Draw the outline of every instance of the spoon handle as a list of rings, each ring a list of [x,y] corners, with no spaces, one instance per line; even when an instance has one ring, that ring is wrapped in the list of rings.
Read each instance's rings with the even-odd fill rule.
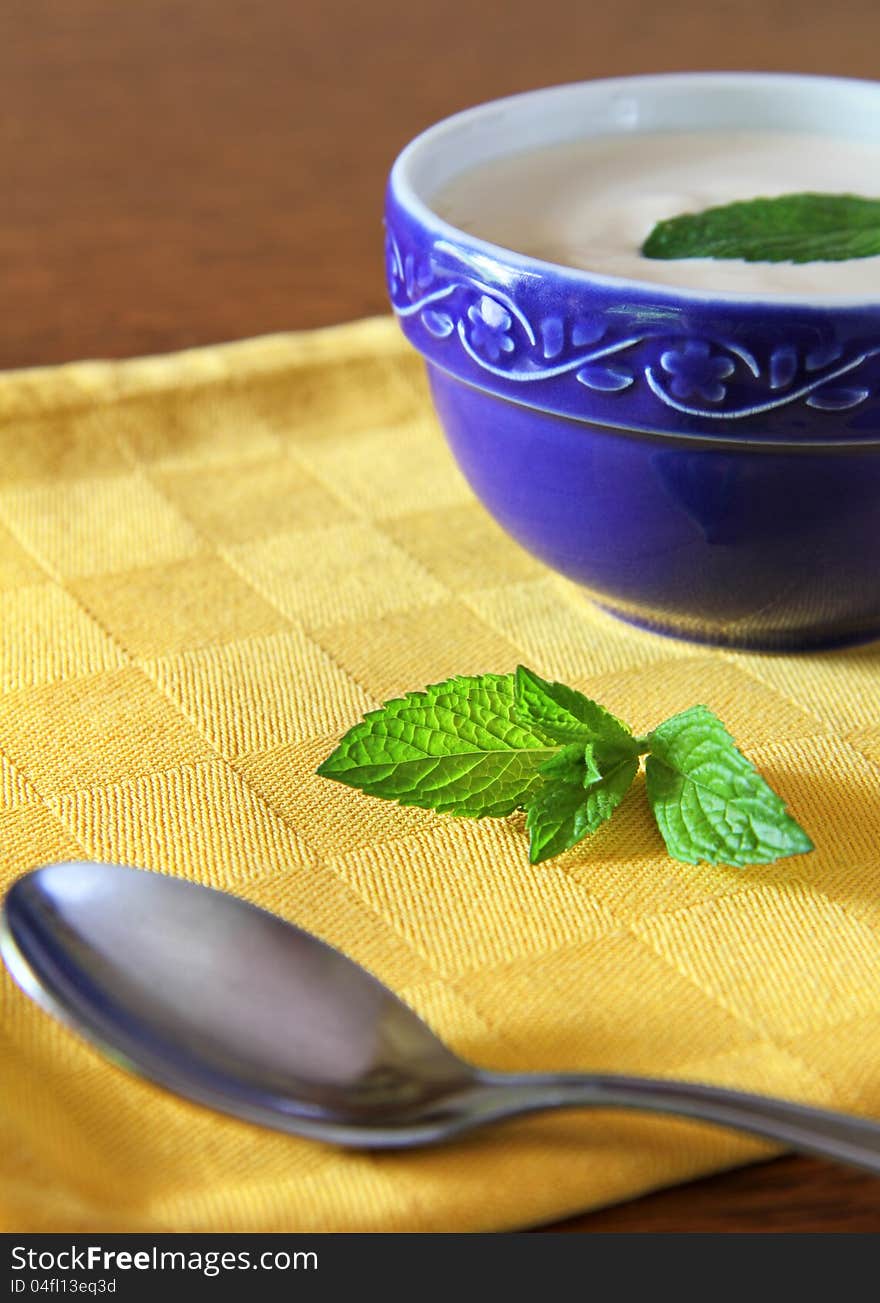
[[[479,1074],[480,1082],[507,1115],[555,1109],[584,1107],[621,1108],[678,1115],[743,1132],[780,1144],[788,1149],[834,1160],[880,1175],[880,1123],[782,1100],[702,1084],[616,1075],[547,1074]],[[498,1115],[487,1097],[488,1109]]]

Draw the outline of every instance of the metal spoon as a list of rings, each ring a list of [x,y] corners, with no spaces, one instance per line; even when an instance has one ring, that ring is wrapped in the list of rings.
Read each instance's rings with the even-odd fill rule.
[[[454,1056],[415,1014],[361,967],[304,931],[228,894],[167,876],[118,865],[72,862],[42,867],[19,880],[7,894],[0,924],[0,953],[21,988],[51,1013],[81,1033],[115,1062],[192,1100],[258,1124],[340,1145],[393,1149],[433,1143],[507,1117],[557,1108],[616,1107],[674,1114],[750,1133],[791,1148],[880,1173],[880,1124],[783,1101],[692,1083],[599,1074],[503,1074],[480,1071]]]

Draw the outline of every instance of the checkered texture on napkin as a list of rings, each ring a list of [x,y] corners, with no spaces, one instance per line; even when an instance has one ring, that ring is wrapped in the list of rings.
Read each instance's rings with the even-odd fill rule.
[[[90,363],[0,376],[0,886],[40,863],[75,857],[126,862],[224,887],[315,932],[376,973],[463,1055],[496,1070],[596,1069],[679,1075],[880,1115],[880,647],[795,658],[714,651],[640,632],[614,621],[506,539],[471,495],[443,442],[429,404],[420,362],[385,319],[120,364]],[[367,1156],[257,1129],[183,1102],[114,1068],[28,1001],[3,973],[0,1057],[0,1229],[22,1231],[487,1230],[531,1225],[769,1153],[757,1143],[693,1124],[618,1113],[575,1113],[520,1120],[439,1150]],[[677,865],[665,853],[638,782],[613,822],[563,858],[530,868],[522,817],[476,823],[393,806],[317,777],[314,770],[349,726],[384,700],[454,674],[512,670],[519,661],[595,696],[640,732],[698,700],[716,711],[818,844],[814,854],[747,871]]]

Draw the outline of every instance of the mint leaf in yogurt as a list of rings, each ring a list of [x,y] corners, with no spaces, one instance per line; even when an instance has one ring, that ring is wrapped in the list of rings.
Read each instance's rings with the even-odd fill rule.
[[[769,198],[757,198],[710,208],[699,213],[685,214],[657,223],[640,249],[645,258],[666,260],[695,258],[738,259],[750,262],[793,263],[840,261],[880,256],[880,199],[844,194],[801,193]]]

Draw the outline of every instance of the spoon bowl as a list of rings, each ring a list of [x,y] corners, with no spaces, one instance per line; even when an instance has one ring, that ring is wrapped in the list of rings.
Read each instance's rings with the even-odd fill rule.
[[[456,1057],[419,1017],[362,967],[305,931],[227,893],[149,871],[111,864],[71,862],[40,867],[15,883],[5,898],[0,926],[0,952],[18,985],[42,1007],[88,1039],[114,1062],[191,1100],[256,1124],[344,1146],[397,1149],[435,1143],[503,1118],[550,1109],[581,1107],[618,1107],[679,1115],[736,1129],[880,1174],[880,1125],[872,1121],[704,1084],[603,1074],[500,1074],[481,1071]]]
[[[450,1052],[408,1007],[372,976],[335,949],[272,914],[231,895],[179,879],[118,865],[74,862],[42,867],[16,883],[8,894],[0,927],[0,952],[17,982],[37,1002],[123,1066],[192,1099],[258,1123],[349,1144],[382,1143],[384,1120],[393,1118],[395,1143],[432,1139],[447,1096],[468,1091],[476,1074]]]

